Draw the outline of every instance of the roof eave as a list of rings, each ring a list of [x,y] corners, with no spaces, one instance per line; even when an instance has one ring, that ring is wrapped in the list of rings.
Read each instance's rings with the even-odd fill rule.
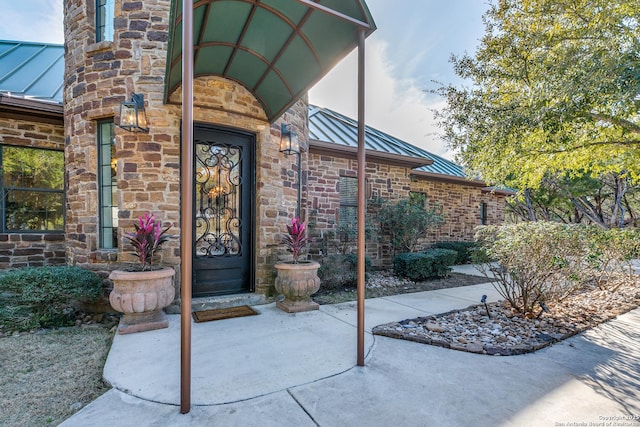
[[[366,154],[367,160],[371,160],[377,162],[396,166],[407,167],[411,169],[430,165],[434,162],[430,159],[413,157],[367,149]],[[334,143],[310,139],[309,142],[309,152],[312,153],[328,155],[354,159],[357,157],[357,147],[347,146]]]
[[[45,123],[56,124],[63,124],[63,106],[62,104],[21,97],[16,97],[0,93],[0,116],[16,119],[34,120]]]
[[[486,182],[479,180],[475,180],[464,177],[451,175],[447,175],[436,173],[424,171],[416,170],[411,171],[411,175],[419,179],[433,180],[438,181],[466,185],[476,187],[487,187],[488,184]]]

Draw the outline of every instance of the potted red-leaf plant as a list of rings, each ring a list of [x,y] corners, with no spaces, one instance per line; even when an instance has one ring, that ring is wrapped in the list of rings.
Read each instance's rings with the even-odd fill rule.
[[[282,242],[292,254],[292,260],[278,262],[275,266],[278,273],[275,282],[276,291],[284,295],[284,299],[278,301],[277,306],[284,311],[291,313],[318,309],[319,305],[312,300],[311,295],[317,292],[320,286],[320,280],[317,275],[320,264],[315,261],[299,260],[300,256],[309,241],[306,235],[306,225],[298,216],[291,219],[291,225],[287,225],[287,233],[283,237]]]
[[[124,237],[131,243],[134,249],[134,254],[140,262],[128,270],[113,270],[109,277],[113,283],[113,289],[109,295],[110,304],[115,310],[123,313],[118,329],[118,333],[123,334],[164,328],[168,327],[168,321],[163,309],[170,305],[175,296],[175,289],[173,283],[175,272],[171,267],[157,268],[153,263],[156,252],[170,237],[167,233],[171,226],[163,228],[161,222],[156,220],[153,214],[145,213],[134,225],[135,231],[126,233]]]

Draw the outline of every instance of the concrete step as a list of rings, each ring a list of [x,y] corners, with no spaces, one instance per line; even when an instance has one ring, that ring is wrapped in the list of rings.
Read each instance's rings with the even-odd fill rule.
[[[251,306],[268,304],[274,302],[274,298],[265,297],[264,295],[252,293],[245,293],[241,294],[236,294],[220,296],[202,297],[192,298],[192,311],[199,311],[212,309],[236,307],[238,306],[247,305]],[[179,314],[181,311],[181,300],[179,299],[170,304],[172,305],[165,310],[169,314]]]

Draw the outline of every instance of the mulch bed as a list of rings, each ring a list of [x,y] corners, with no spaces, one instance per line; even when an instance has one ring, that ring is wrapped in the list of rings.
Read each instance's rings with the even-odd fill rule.
[[[451,273],[449,277],[418,282],[402,279],[395,276],[389,272],[384,271],[369,273],[366,285],[365,294],[365,298],[375,298],[408,293],[427,291],[480,284],[489,282],[490,280],[482,276],[474,276],[457,273]],[[312,296],[313,300],[322,305],[353,301],[357,299],[357,291],[354,285],[331,289],[324,289],[321,287],[320,291]]]

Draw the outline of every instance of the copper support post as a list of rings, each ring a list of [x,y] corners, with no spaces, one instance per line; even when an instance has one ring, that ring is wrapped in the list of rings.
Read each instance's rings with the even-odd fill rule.
[[[181,190],[181,311],[181,365],[180,398],[180,413],[185,414],[190,412],[191,402],[191,320],[193,223],[192,213],[193,199],[193,90],[193,0],[183,0],[182,25],[182,38],[183,42],[182,51],[182,113]]]
[[[365,254],[366,250],[365,243],[366,186],[365,167],[366,158],[365,153],[365,36],[365,30],[361,28],[358,32],[358,129],[358,149],[357,156],[358,170],[357,174],[358,180],[358,201],[357,224],[357,366],[364,366],[364,333],[365,325],[364,321],[365,309]]]

